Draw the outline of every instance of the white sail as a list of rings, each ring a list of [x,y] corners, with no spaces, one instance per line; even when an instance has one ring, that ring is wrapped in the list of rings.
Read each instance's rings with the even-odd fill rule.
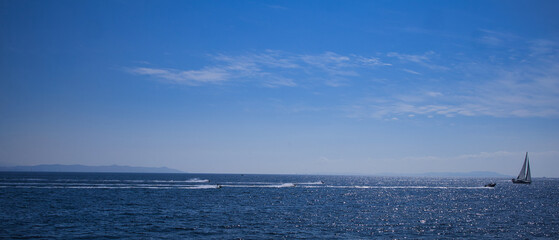
[[[526,181],[531,182],[531,173],[530,168],[529,161],[528,158],[526,162],[527,166],[526,177]]]
[[[521,169],[518,176],[517,175],[517,180],[525,180],[526,178],[526,172],[528,157],[527,152],[526,155],[525,160]]]

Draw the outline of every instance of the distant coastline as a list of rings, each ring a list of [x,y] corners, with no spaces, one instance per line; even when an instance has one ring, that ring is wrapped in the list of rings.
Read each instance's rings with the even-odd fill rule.
[[[175,169],[164,167],[147,167],[125,166],[120,165],[100,166],[73,165],[51,164],[41,164],[43,165],[24,166],[0,167],[0,171],[6,172],[7,171],[13,171],[20,172],[24,171],[35,172],[100,172],[141,173],[185,173],[185,172]]]

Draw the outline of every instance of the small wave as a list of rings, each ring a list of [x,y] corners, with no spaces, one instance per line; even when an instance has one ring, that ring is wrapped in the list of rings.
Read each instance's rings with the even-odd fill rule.
[[[255,184],[262,185],[269,184],[267,185],[272,184],[278,184],[278,182],[222,182],[225,184],[237,184],[244,185],[251,184],[249,185]]]
[[[78,180],[73,180],[75,181],[99,182],[114,182],[135,183],[205,183],[211,181],[207,179],[191,178],[193,179],[183,180],[148,180],[150,179],[144,180]],[[65,181],[71,182],[72,180],[73,179],[66,179]]]
[[[197,183],[205,183],[211,181],[207,179],[192,178],[192,179],[185,180],[184,182]]]
[[[240,185],[241,184],[237,184],[219,185],[224,187],[241,188],[276,188],[295,187],[296,185],[297,184],[289,183],[284,183],[282,184],[274,184],[270,185],[258,184],[254,184],[248,185],[244,184]]]
[[[159,183],[206,183],[211,181],[207,179],[191,178],[193,179],[183,180],[144,180],[144,182],[148,183],[152,182]]]
[[[220,186],[224,187],[239,188],[252,188],[265,187],[265,185],[238,185],[236,184],[232,185],[228,184],[224,184]]]
[[[304,185],[320,185],[325,183],[322,181],[317,181],[315,182],[309,182],[299,183],[297,184]]]
[[[275,186],[279,188],[290,187],[295,187],[295,184],[291,183],[285,183],[283,184]]]
[[[179,187],[179,189],[217,189],[222,187],[222,185],[195,185],[193,186],[189,186]]]

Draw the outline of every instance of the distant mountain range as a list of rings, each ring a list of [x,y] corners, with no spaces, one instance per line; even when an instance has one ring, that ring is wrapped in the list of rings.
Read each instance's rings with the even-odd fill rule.
[[[145,167],[123,166],[119,165],[101,166],[70,165],[52,164],[48,165],[22,166],[4,167],[0,167],[0,171],[19,171],[42,172],[111,172],[134,173],[134,172],[141,173],[185,173],[182,171],[165,167]]]
[[[425,177],[504,177],[510,177],[512,176],[501,174],[496,172],[484,171],[473,171],[471,172],[432,172],[413,174],[407,174],[389,173],[385,173],[377,174],[375,175],[384,176],[402,176]]]

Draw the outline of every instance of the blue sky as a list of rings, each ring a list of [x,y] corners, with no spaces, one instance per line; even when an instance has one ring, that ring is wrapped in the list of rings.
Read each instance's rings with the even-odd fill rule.
[[[521,166],[525,152],[530,151],[533,176],[559,177],[559,18],[556,13],[559,3],[554,1],[26,1],[0,0],[0,165],[58,164],[165,166],[191,172],[235,173],[354,173],[358,174],[487,171],[516,175]]]

